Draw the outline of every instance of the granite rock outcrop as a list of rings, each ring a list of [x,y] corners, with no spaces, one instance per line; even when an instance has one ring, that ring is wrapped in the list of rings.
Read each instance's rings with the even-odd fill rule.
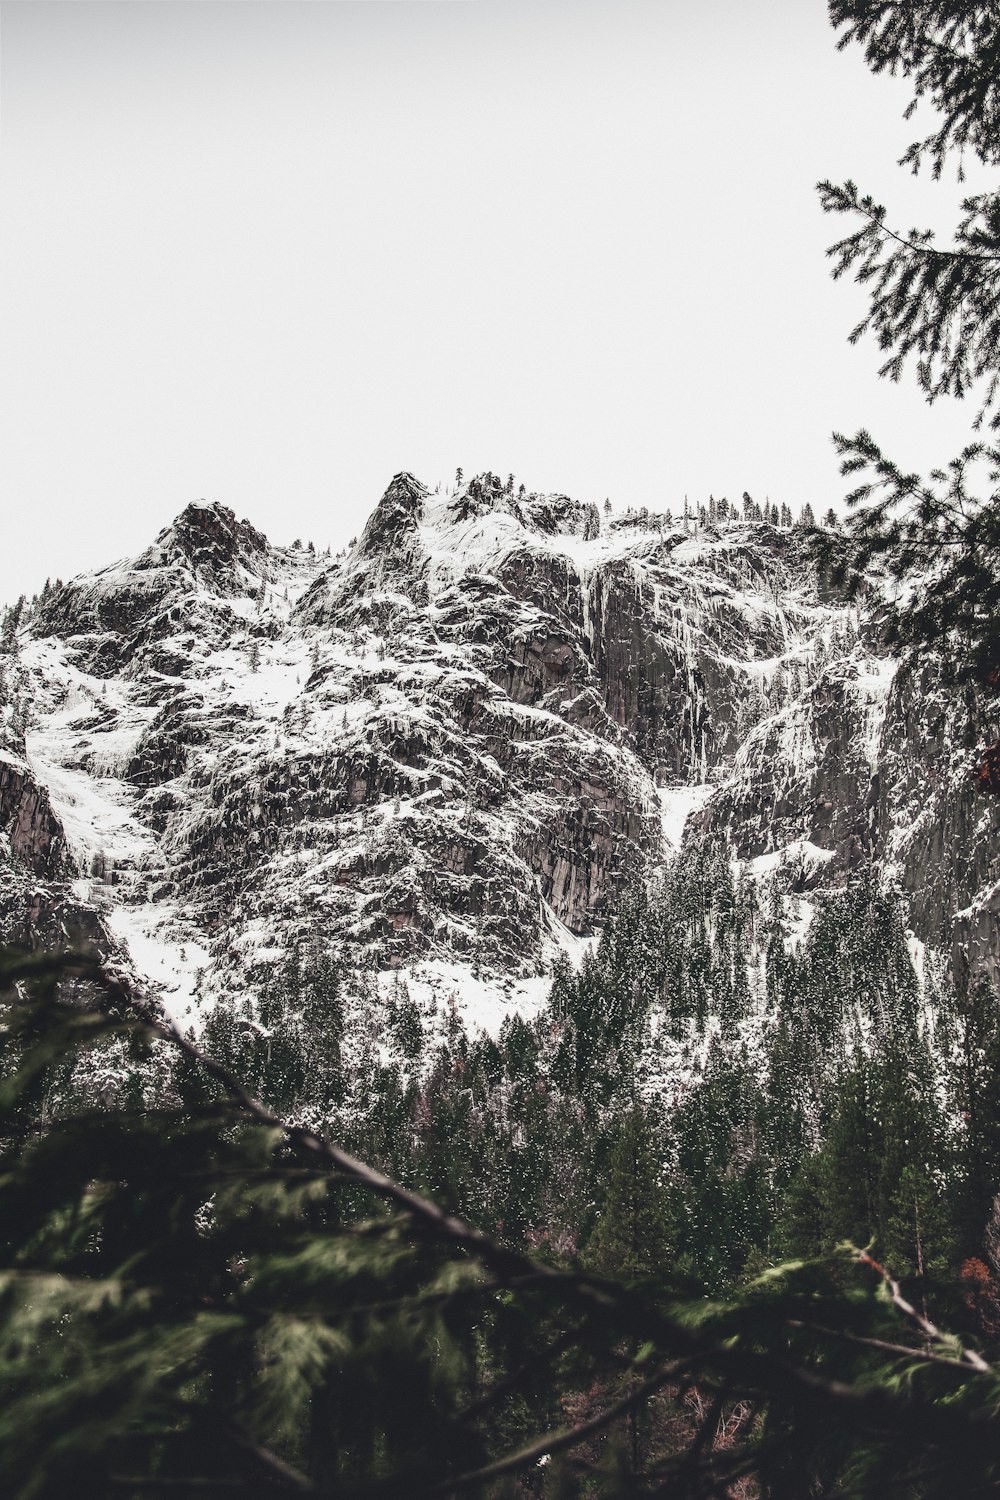
[[[192,504],[140,555],[54,589],[33,608],[18,647],[18,677],[28,698],[23,752],[0,755],[0,861],[23,882],[62,881],[67,909],[90,913],[96,928],[185,1016],[206,998],[265,985],[292,948],[318,944],[349,963],[387,970],[435,961],[501,977],[532,974],[597,931],[625,882],[651,874],[682,838],[724,839],[749,873],[782,869],[799,892],[844,881],[870,863],[898,888],[918,936],[961,961],[997,965],[998,811],[975,794],[968,774],[985,727],[975,696],[929,665],[919,671],[889,658],[847,604],[818,586],[802,532],[732,519],[691,531],[649,511],[613,518],[563,496],[523,495],[485,474],[448,493],[401,473],[392,480],[355,545],[334,559],[297,544],[279,548],[223,506]]]

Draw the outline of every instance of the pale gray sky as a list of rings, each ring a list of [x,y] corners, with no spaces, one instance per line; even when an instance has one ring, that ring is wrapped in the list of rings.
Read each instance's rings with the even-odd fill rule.
[[[899,82],[871,77],[858,50],[838,55],[822,0],[470,0],[93,4],[34,1],[0,6],[0,410],[0,599],[139,549],[192,498],[223,501],[281,542],[297,535],[337,547],[357,531],[394,471],[407,467],[429,483],[489,467],[536,488],[649,506],[742,492],[823,508],[842,493],[829,431],[869,425],[902,462],[919,467],[947,459],[965,439],[968,411],[924,406],[913,385],[877,382],[878,350],[845,342],[864,304],[857,289],[831,283],[823,250],[839,229],[818,210],[815,180],[850,176],[897,207],[894,223],[930,223],[959,190],[912,180],[894,164],[915,129],[900,118],[907,96]]]

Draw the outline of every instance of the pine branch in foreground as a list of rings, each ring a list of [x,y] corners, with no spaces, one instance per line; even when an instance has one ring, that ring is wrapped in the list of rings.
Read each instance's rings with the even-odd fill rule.
[[[894,465],[865,430],[850,439],[834,433],[843,475],[865,478],[845,499],[854,513],[839,543],[817,539],[821,562],[856,592],[871,561],[883,562],[899,585],[885,612],[889,640],[942,653],[964,671],[987,678],[1000,667],[1000,596],[997,591],[998,531],[998,451],[975,441],[926,481]],[[1000,192],[988,189],[965,198],[949,244],[925,230],[891,227],[886,208],[849,179],[838,185],[826,179],[817,186],[823,211],[847,216],[856,226],[828,248],[835,280],[849,274],[868,292],[868,311],[848,335],[852,344],[870,332],[885,357],[878,373],[898,382],[910,366],[927,401],[973,396],[978,405],[971,430],[1000,426]],[[962,0],[829,0],[830,21],[840,32],[838,47],[860,44],[871,71],[904,77],[914,89],[907,118],[923,103],[937,115],[937,128],[911,144],[900,162],[916,173],[928,162],[935,179],[954,156],[960,181],[969,154],[986,168],[1000,164],[1000,15],[995,7]],[[984,467],[987,480],[973,488],[971,474]]]
[[[191,1041],[145,1010],[91,960],[14,958],[5,965],[0,1193],[0,1435],[10,1496],[269,1493],[352,1496],[483,1494],[726,1494],[753,1476],[761,1494],[801,1494],[820,1479],[851,1495],[953,1494],[957,1464],[966,1494],[988,1493],[1000,1472],[997,1375],[935,1330],[908,1345],[882,1279],[832,1263],[793,1264],[770,1273],[725,1305],[689,1297],[666,1273],[627,1285],[536,1258],[477,1229],[298,1125],[278,1119]],[[116,1096],[98,1110],[78,1082],[116,1072]],[[152,1076],[159,1079],[156,1101],[135,1096]]]

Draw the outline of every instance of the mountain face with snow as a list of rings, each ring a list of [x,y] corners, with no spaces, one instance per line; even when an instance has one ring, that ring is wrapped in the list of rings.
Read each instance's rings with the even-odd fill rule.
[[[904,898],[916,938],[995,970],[999,956],[1000,820],[995,803],[973,790],[975,748],[985,735],[974,692],[945,680],[940,667],[901,665],[881,652],[852,609],[820,587],[801,532],[728,519],[692,533],[646,511],[613,518],[563,496],[518,495],[489,474],[445,493],[397,474],[353,547],[336,559],[273,544],[221,505],[190,505],[142,555],[48,591],[6,634],[0,664],[0,936],[41,945],[65,937],[98,945],[186,1022],[210,1001],[263,992],[292,950],[307,944],[374,973],[451,976],[461,993],[484,995],[482,1015],[531,1004],[554,953],[575,952],[597,931],[625,883],[651,874],[683,839],[719,838],[762,879],[777,873],[801,900],[870,863]]]

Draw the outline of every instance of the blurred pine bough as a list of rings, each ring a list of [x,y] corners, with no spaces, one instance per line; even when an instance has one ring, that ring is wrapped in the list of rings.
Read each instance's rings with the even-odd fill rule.
[[[692,1294],[666,1268],[628,1286],[499,1243],[305,1129],[278,1120],[191,1042],[139,1007],[94,958],[10,955],[3,960],[0,1119],[0,1434],[5,1494],[16,1500],[143,1495],[512,1496],[944,1496],[994,1494],[1000,1475],[1000,1382],[990,1366],[911,1310],[885,1275],[857,1254],[778,1268],[723,1305]]]

